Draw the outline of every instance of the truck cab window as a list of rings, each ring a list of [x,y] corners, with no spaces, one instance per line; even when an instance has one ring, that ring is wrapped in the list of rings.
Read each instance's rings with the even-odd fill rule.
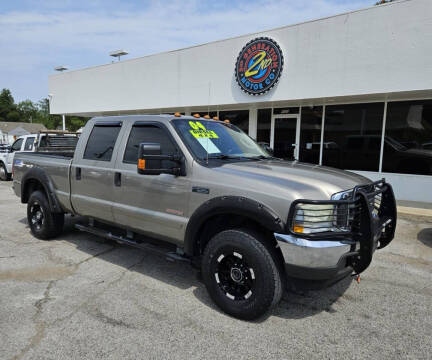
[[[121,128],[120,126],[99,126],[96,124],[93,129],[89,137],[84,154],[83,158],[90,160],[106,161],[110,161],[112,156],[113,150],[119,133]]]
[[[23,140],[22,138],[17,140],[13,143],[13,144],[11,148],[11,152],[19,151],[21,150],[22,142],[23,144]]]
[[[154,125],[147,125],[143,126],[133,126],[126,147],[123,160],[124,163],[131,163],[136,164],[138,157],[138,149],[140,143],[147,142],[160,143],[161,149],[161,154],[167,155],[176,153],[176,148],[166,132],[166,131],[159,127]],[[170,161],[163,161],[163,164],[169,166],[175,164]]]
[[[24,151],[29,151],[33,150],[34,143],[35,139],[35,137],[28,137],[26,140],[24,147]]]

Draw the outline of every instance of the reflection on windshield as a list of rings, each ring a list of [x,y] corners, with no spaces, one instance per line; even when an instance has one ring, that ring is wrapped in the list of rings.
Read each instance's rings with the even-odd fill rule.
[[[234,125],[211,120],[196,119],[196,120],[176,119],[172,122],[183,140],[197,158],[202,160],[207,159],[261,159],[272,158],[269,154],[253,140],[247,135]]]

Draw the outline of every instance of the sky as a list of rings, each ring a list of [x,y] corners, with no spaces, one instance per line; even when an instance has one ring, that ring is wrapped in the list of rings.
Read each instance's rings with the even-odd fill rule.
[[[125,0],[121,1],[103,0],[0,0],[0,89],[9,87],[16,102],[27,99],[37,101],[48,96],[48,76],[54,72],[53,68],[60,65],[66,65],[72,70],[108,63],[112,61],[108,52],[119,49],[126,49],[130,54],[126,58],[133,58],[186,47],[315,19],[370,6],[377,0],[251,0],[247,1],[227,0],[210,1],[206,0]]]

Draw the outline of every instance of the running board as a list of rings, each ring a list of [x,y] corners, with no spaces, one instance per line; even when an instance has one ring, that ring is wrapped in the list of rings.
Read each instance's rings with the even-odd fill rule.
[[[179,261],[189,263],[191,263],[190,259],[175,252],[167,250],[147,242],[138,242],[131,238],[115,235],[110,232],[97,228],[93,226],[88,226],[81,224],[75,224],[75,228],[81,231],[93,234],[94,235],[115,241],[120,244],[123,244],[135,247],[140,249],[149,251],[159,255],[164,256],[167,260],[172,261]]]

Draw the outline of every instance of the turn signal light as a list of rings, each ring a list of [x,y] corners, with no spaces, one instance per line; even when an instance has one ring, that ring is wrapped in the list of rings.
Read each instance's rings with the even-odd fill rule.
[[[214,115],[213,120],[218,121],[219,119],[216,115],[215,117]]]
[[[177,117],[181,117],[181,114],[178,112],[177,112],[173,114],[175,115],[173,116]]]
[[[304,229],[304,227],[303,226],[295,225],[294,224],[293,230],[294,232],[299,233],[303,233]]]
[[[197,113],[193,115],[193,117],[198,118],[200,118],[200,114]]]
[[[138,159],[138,169],[143,170],[145,170],[146,166],[146,160],[144,159]]]
[[[210,116],[208,115],[204,115],[203,118],[208,119],[210,119]]]
[[[230,120],[227,119],[223,121],[226,123],[230,123]]]

